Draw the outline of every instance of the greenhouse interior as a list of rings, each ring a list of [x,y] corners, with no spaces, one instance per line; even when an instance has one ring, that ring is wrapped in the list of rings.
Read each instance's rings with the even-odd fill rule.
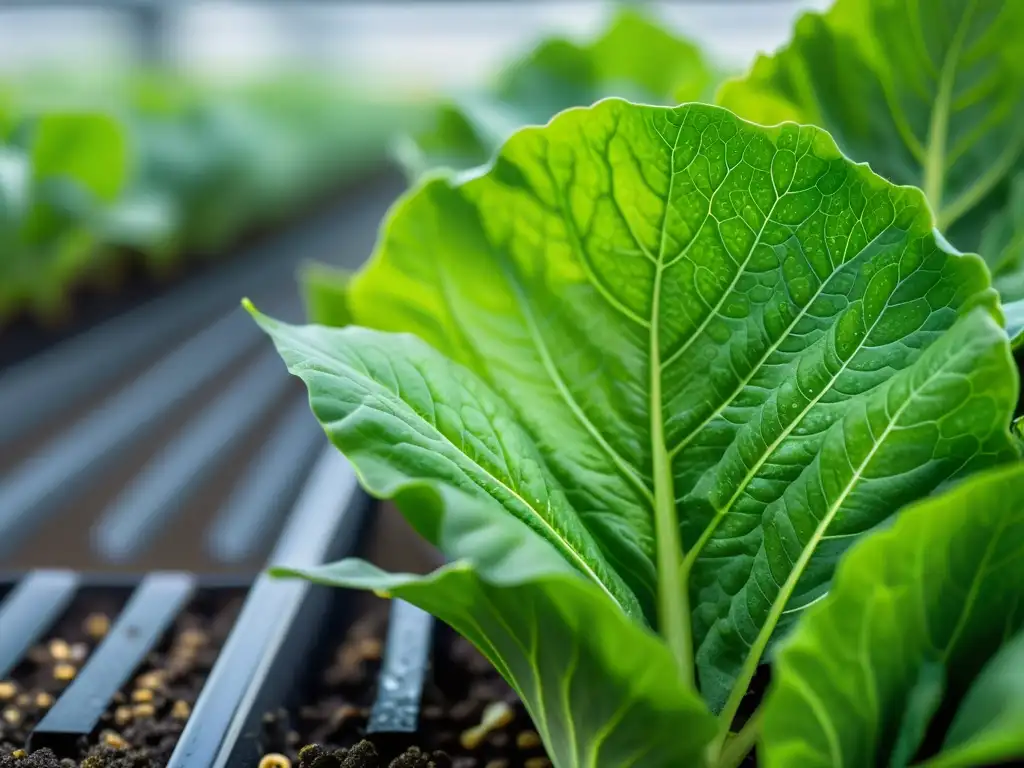
[[[0,3],[0,768],[961,768],[1024,764],[1024,0],[5,0]]]

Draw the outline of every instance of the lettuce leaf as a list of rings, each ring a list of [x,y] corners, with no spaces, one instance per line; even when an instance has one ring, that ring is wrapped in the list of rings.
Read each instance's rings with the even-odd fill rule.
[[[995,269],[998,286],[1007,299],[1024,298],[1024,263],[1007,220],[1022,204],[1011,202],[1011,189],[1024,164],[1024,63],[1019,54],[1019,41],[1024,35],[1024,3],[1001,0],[981,3],[970,0],[907,3],[897,0],[838,0],[828,12],[807,14],[798,21],[791,42],[773,55],[758,57],[748,75],[722,85],[717,101],[742,116],[760,122],[795,120],[816,124],[828,130],[851,159],[868,162],[876,172],[898,184],[916,185],[925,191],[938,227],[957,248],[980,252]]]
[[[1017,374],[985,265],[977,256],[955,253],[932,229],[931,215],[920,191],[893,185],[844,157],[824,130],[791,124],[764,129],[713,106],[651,107],[610,99],[515,134],[490,166],[468,175],[425,179],[392,209],[373,260],[347,284],[347,311],[358,328],[290,327],[256,314],[291,370],[307,383],[314,412],[372,494],[394,497],[414,526],[493,590],[505,589],[482,564],[506,548],[486,528],[459,524],[466,514],[513,520],[584,581],[603,609],[659,634],[675,664],[680,695],[698,691],[720,722],[708,755],[720,750],[747,687],[773,641],[829,588],[837,559],[857,538],[954,477],[1019,456],[1007,430],[1017,396]],[[440,610],[455,582],[439,574],[422,581],[391,577],[351,563],[333,572],[337,582],[390,590],[430,610]],[[559,768],[581,764],[562,738],[593,739],[571,711],[531,706]],[[593,700],[621,697],[618,672],[576,680]],[[465,615],[502,614],[509,599],[481,587]],[[443,510],[426,511],[399,490],[424,484],[441,489]],[[531,661],[532,647],[504,642],[501,658],[522,653],[541,681],[552,675]],[[509,573],[531,569],[510,550],[503,562]],[[519,672],[506,675],[526,699],[535,698]],[[564,613],[551,633],[574,633]],[[467,625],[454,606],[440,616]]]
[[[994,764],[1024,755],[1024,646],[1022,601],[1024,576],[1024,467],[1021,463],[973,477],[949,493],[917,503],[903,512],[892,527],[859,543],[840,564],[831,594],[804,617],[773,665],[773,684],[765,706],[762,761],[771,768],[829,766],[905,766],[912,762],[932,768]],[[925,736],[934,730],[942,749],[928,746]]]

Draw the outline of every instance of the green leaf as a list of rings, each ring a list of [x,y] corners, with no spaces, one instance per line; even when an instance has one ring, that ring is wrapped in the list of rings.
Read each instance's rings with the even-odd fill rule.
[[[31,161],[35,178],[61,177],[73,180],[97,198],[108,201],[114,199],[123,187],[127,175],[128,153],[125,135],[116,120],[104,114],[75,113],[67,114],[54,113],[41,116],[34,126],[31,147]]]
[[[326,326],[343,327],[350,324],[351,318],[347,302],[347,293],[352,274],[349,270],[321,263],[311,263],[304,266],[300,273],[300,280],[307,316],[311,322]]]
[[[1004,305],[1003,310],[1006,324],[1007,332],[1010,337],[1013,349],[1020,349],[1024,344],[1024,298]]]
[[[676,36],[633,8],[621,8],[598,38],[584,45],[565,38],[549,38],[504,71],[493,92],[462,95],[438,106],[431,126],[412,137],[406,137],[398,156],[413,177],[435,167],[463,169],[483,164],[514,131],[525,125],[543,124],[558,112],[571,107],[589,105],[603,97],[616,96],[651,103],[676,103],[709,99],[717,77],[697,45]]]
[[[607,100],[515,134],[490,167],[460,179],[430,178],[394,206],[370,264],[352,279],[346,298],[353,322],[383,331],[288,326],[260,317],[292,372],[306,380],[315,414],[370,488],[385,494],[400,481],[440,483],[527,525],[622,612],[658,630],[672,654],[684,685],[693,679],[695,657],[701,692],[714,711],[724,711],[715,753],[771,640],[827,591],[838,557],[860,536],[953,477],[1018,456],[1007,430],[1017,396],[1017,375],[984,262],[951,250],[935,234],[921,192],[895,186],[846,159],[822,130],[790,124],[762,129],[712,106],[652,107]],[[467,554],[487,541],[461,541]]]
[[[671,654],[652,634],[616,610],[599,590],[578,576],[528,526],[500,514],[489,501],[466,498],[443,488],[438,491],[424,485],[371,486],[371,490],[394,493],[400,506],[459,560],[425,577],[385,573],[366,562],[351,560],[306,571],[278,571],[283,575],[298,575],[329,585],[372,589],[409,601],[439,617],[474,643],[521,695],[556,767],[593,766],[612,768],[641,765],[651,768],[703,765],[703,751],[715,732],[714,720],[696,695],[679,684]]]
[[[542,458],[505,403],[471,372],[451,362],[414,336],[385,334],[361,328],[330,329],[318,326],[292,327],[256,314],[257,320],[272,337],[291,372],[301,377],[310,391],[312,408],[334,444],[353,462],[367,486],[387,495],[400,479],[441,482],[476,500],[497,500],[508,514],[528,525],[560,552],[567,562],[589,576],[625,614],[640,615],[636,599],[604,557],[593,538],[545,467]]]
[[[671,614],[667,602],[693,600],[693,631],[704,694],[719,709],[747,659],[759,656],[768,635],[826,589],[835,560],[854,538],[954,474],[1011,455],[1006,429],[1017,386],[1004,335],[984,311],[956,323],[973,305],[995,305],[984,267],[977,258],[949,252],[933,236],[928,212],[918,191],[896,188],[842,157],[825,133],[805,127],[756,128],[715,107],[645,108],[610,99],[590,109],[565,112],[546,128],[523,130],[507,145],[490,170],[464,182],[430,179],[395,207],[373,261],[351,282],[349,305],[355,322],[389,331],[413,332],[484,379],[508,403],[607,557],[662,632]],[[690,595],[670,585],[681,564],[690,576]],[[678,520],[684,547],[672,542]]]
[[[917,680],[906,696],[906,708],[899,719],[900,725],[897,738],[888,765],[892,768],[904,768],[909,765],[924,741],[929,725],[941,702],[945,686],[945,670],[942,664],[926,658],[919,668]]]
[[[988,264],[996,286],[1004,302],[1024,302],[1024,174],[1018,174],[1011,187],[1009,202],[1003,210],[991,217],[982,234],[980,249]]]
[[[874,170],[894,182],[922,187],[935,213],[937,225],[959,249],[974,250],[982,247],[982,231],[1007,201],[1011,179],[1020,168],[1024,139],[1024,65],[1017,46],[1024,33],[1024,4],[1009,0],[953,0],[909,3],[898,0],[839,0],[826,14],[807,14],[798,21],[790,44],[771,56],[759,56],[747,76],[722,86],[718,102],[744,117],[761,122],[789,119],[814,123],[828,130],[851,158],[870,163]]]
[[[929,732],[949,722],[949,712],[963,700],[940,754],[925,763],[930,766],[990,765],[1000,760],[1024,757],[1024,684],[1020,681],[1021,638],[1003,645],[1022,626],[1024,584],[1024,464],[1019,463],[974,477],[943,495],[922,501],[902,512],[893,526],[860,542],[841,563],[829,596],[805,616],[775,659],[772,688],[766,701],[761,759],[770,768],[828,766],[875,766],[889,764],[897,737],[896,726],[913,702],[928,667],[941,666],[947,679],[942,701],[929,726]]]
[[[958,766],[987,765],[1010,758],[1024,758],[1024,633],[1018,631],[1017,635],[1003,646],[988,663],[973,683],[959,709],[944,743],[944,753],[928,764],[934,766]]]

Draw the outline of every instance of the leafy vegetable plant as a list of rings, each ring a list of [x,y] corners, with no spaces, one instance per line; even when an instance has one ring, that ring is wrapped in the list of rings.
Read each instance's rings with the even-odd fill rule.
[[[492,90],[458,95],[438,105],[431,125],[399,142],[397,156],[412,177],[438,167],[465,169],[486,162],[513,132],[522,126],[543,123],[565,108],[589,105],[602,97],[618,96],[646,102],[672,104],[710,99],[719,76],[697,45],[674,35],[650,18],[631,8],[619,9],[600,36],[585,45],[559,36],[541,41],[530,53],[504,70]]]
[[[993,272],[995,284],[1006,300],[1024,299],[1024,252],[1021,241],[1024,228],[1024,63],[1018,45],[1024,33],[1024,4],[1010,0],[954,0],[910,3],[891,0],[838,0],[828,12],[801,17],[790,44],[771,56],[760,56],[747,76],[723,85],[718,102],[740,115],[759,122],[798,120],[827,128],[850,158],[869,162],[874,170],[892,181],[922,187],[935,214],[937,226],[958,249],[979,250]]]
[[[451,564],[425,577],[387,573],[355,559],[301,573],[308,579],[387,592],[431,611],[473,641],[521,695],[557,766],[736,766],[750,749],[761,723],[784,720],[777,706],[752,715],[743,706],[755,674],[807,608],[824,601],[840,556],[861,536],[887,523],[898,509],[972,472],[1019,457],[1008,429],[1019,385],[995,291],[981,258],[956,252],[933,230],[934,219],[920,190],[894,185],[844,157],[825,130],[790,123],[763,129],[713,106],[650,107],[610,99],[515,134],[487,167],[461,177],[427,177],[389,214],[376,255],[343,289],[349,328],[291,327],[254,312],[291,369],[306,382],[314,412],[372,494],[394,499],[415,528],[443,551]],[[782,730],[764,738],[766,764],[783,766],[795,750]],[[877,671],[901,699],[903,666],[880,662]],[[818,632],[825,607],[798,639]],[[878,739],[871,759],[892,744]]]
[[[892,528],[860,543],[840,565],[830,597],[805,616],[775,662],[776,682],[765,706],[763,751],[772,766],[907,765],[919,750],[926,755],[918,764],[931,768],[1001,764],[1024,755],[1024,617],[1024,465],[1019,463],[971,479],[948,494],[920,502],[903,512]]]
[[[102,242],[98,236],[102,209],[120,193],[128,173],[128,150],[124,133],[114,119],[102,113],[55,112],[12,118],[5,135],[0,135],[0,321],[25,308],[47,318],[59,311],[64,285],[86,274],[95,263]]]

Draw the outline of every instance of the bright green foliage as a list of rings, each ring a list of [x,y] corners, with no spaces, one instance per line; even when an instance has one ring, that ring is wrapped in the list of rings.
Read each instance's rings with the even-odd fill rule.
[[[701,765],[704,749],[715,733],[715,722],[695,693],[679,686],[671,653],[646,629],[609,607],[605,595],[593,584],[577,577],[571,566],[525,524],[503,513],[488,500],[463,497],[449,487],[410,483],[404,474],[366,461],[373,475],[367,482],[372,491],[393,493],[404,508],[417,510],[411,519],[429,540],[441,546],[456,561],[427,577],[385,573],[365,562],[351,560],[296,574],[319,582],[387,592],[418,605],[444,620],[473,642],[519,691],[557,766],[644,766],[648,768],[672,768]],[[357,446],[359,436],[347,433],[334,439]]]
[[[762,129],[711,106],[645,107],[611,99],[516,133],[489,167],[466,179],[429,178],[394,207],[373,260],[348,286],[348,312],[360,328],[291,327],[260,317],[292,371],[306,381],[315,413],[375,496],[394,497],[414,525],[448,555],[464,578],[395,579],[350,563],[333,572],[335,582],[388,589],[431,610],[458,599],[462,583],[488,584],[456,618],[501,616],[511,587],[558,592],[495,536],[459,522],[470,514],[517,521],[604,599],[587,603],[657,630],[674,660],[683,694],[695,685],[721,722],[709,752],[713,762],[768,643],[826,591],[839,556],[862,534],[885,522],[898,509],[961,474],[1017,456],[1007,430],[1017,395],[1017,376],[983,261],[951,250],[935,235],[922,193],[893,185],[843,157],[824,130],[791,124]],[[560,768],[578,765],[565,741],[570,713],[531,706]],[[503,661],[556,686],[565,682],[533,659],[535,645],[502,643]],[[539,604],[537,623],[555,638],[574,633],[575,617]],[[594,701],[623,695],[596,673],[573,679]],[[427,514],[403,488],[437,488],[444,502]],[[507,550],[500,583],[485,564]],[[528,701],[532,695],[519,673],[508,676]],[[689,726],[681,722],[674,735],[689,750]],[[597,735],[577,730],[571,738],[583,744]]]
[[[99,246],[95,224],[104,205],[119,193],[128,175],[128,153],[124,133],[113,118],[99,113],[52,113],[16,121],[0,148],[0,320],[26,308],[47,316],[58,311],[65,285],[89,270],[95,262],[95,252]]]
[[[1014,264],[1022,267],[1015,236],[1006,233],[1005,223],[994,223],[1010,199],[1012,181],[1024,165],[1024,61],[1018,45],[1024,34],[1024,4],[1013,0],[838,0],[826,14],[806,14],[797,24],[791,43],[774,55],[758,57],[748,75],[722,86],[718,102],[742,116],[762,123],[794,119],[826,128],[851,158],[869,163],[875,171],[896,183],[922,187],[936,216],[937,226],[957,248],[981,252],[991,264],[1000,264],[996,282],[1008,280],[1024,291],[1024,275],[1004,276]]]
[[[403,142],[399,157],[414,177],[433,167],[464,169],[484,163],[513,132],[524,125],[543,124],[564,108],[589,105],[606,96],[618,96],[649,103],[670,103],[709,100],[717,76],[697,46],[677,37],[635,9],[621,9],[598,38],[585,45],[563,38],[549,38],[503,72],[492,92],[461,95],[436,107],[433,125]]]
[[[161,271],[187,257],[220,255],[249,231],[283,223],[319,195],[384,159],[388,129],[407,112],[387,103],[372,105],[324,80],[291,76],[243,87],[216,87],[164,73],[133,73],[123,79],[99,84],[73,77],[30,77],[11,85],[0,106],[0,325],[12,315],[26,311],[47,317],[63,311],[67,290],[86,280],[101,279],[121,261],[142,255],[149,266]]]
[[[975,477],[945,495],[923,501],[902,512],[895,525],[857,545],[840,565],[830,595],[805,616],[774,662],[772,687],[765,711],[762,763],[770,768],[906,766],[911,763],[936,767],[992,765],[1024,755],[1024,613],[1024,466],[1020,463]],[[929,750],[923,737],[934,728],[943,739]],[[941,743],[938,755],[929,754]]]
[[[305,265],[300,274],[300,281],[307,317],[317,324],[335,327],[343,327],[350,324],[352,320],[348,307],[347,291],[353,274],[348,270],[330,265],[315,262]]]

